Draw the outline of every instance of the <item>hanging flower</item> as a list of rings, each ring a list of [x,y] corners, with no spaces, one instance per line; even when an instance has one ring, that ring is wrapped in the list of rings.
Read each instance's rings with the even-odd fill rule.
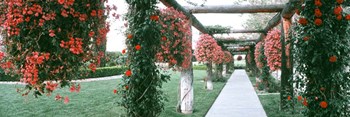
[[[319,0],[315,0],[314,4],[319,7],[322,6],[322,2]]]
[[[337,15],[341,15],[342,10],[341,6],[337,6],[334,10],[334,14]]]
[[[291,100],[291,96],[288,96],[287,99],[288,100],[290,101]]]
[[[115,89],[113,90],[114,94],[117,94],[117,90]]]
[[[162,38],[162,41],[166,41],[167,39],[164,35]]]
[[[125,89],[128,90],[129,88],[128,84],[127,86],[126,84]]]
[[[323,19],[317,18],[316,17],[315,23],[314,21],[315,25],[319,26],[323,23],[322,20]]]
[[[127,37],[128,39],[132,39],[133,37],[133,35],[132,34],[128,34]]]
[[[302,96],[298,96],[298,101],[301,101],[302,100]]]
[[[298,22],[302,25],[304,26],[308,24],[308,22],[306,18],[300,18]]]
[[[131,70],[127,70],[125,73],[126,76],[129,77],[133,74],[132,73]]]
[[[302,39],[305,41],[307,41],[311,38],[307,36],[306,36]]]
[[[65,2],[65,0],[58,0],[59,5],[60,4],[64,4]]]
[[[318,9],[315,9],[315,16],[317,17],[321,17],[322,15],[322,11],[321,13],[320,9],[316,8]]]
[[[333,63],[337,61],[337,57],[334,55],[330,57],[329,60],[332,64]]]
[[[324,101],[320,102],[321,109],[322,108],[327,108],[328,106],[327,102],[325,101]]]
[[[140,45],[136,45],[135,48],[137,51],[141,49],[141,46]]]

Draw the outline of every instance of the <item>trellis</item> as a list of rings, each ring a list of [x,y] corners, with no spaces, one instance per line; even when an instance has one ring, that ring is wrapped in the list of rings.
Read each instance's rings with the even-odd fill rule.
[[[287,64],[291,64],[291,57],[287,61],[286,51],[291,51],[286,49],[286,42],[284,41],[288,39],[289,28],[291,25],[291,19],[295,12],[296,6],[301,4],[301,0],[290,0],[287,4],[267,5],[233,5],[211,6],[183,7],[174,0],[160,0],[165,6],[169,7],[173,7],[178,10],[182,12],[192,21],[192,25],[196,28],[202,33],[207,34],[208,32],[206,28],[197,20],[193,13],[276,13],[276,15],[269,21],[264,29],[260,30],[259,29],[253,30],[250,29],[246,30],[235,30],[233,29],[216,33],[214,34],[222,34],[226,33],[230,34],[235,33],[257,33],[261,35],[255,39],[245,39],[223,38],[216,38],[217,42],[228,43],[235,43],[239,45],[234,46],[226,45],[224,46],[229,48],[232,47],[251,46],[255,44],[264,39],[268,31],[282,23],[282,27],[281,30],[282,34],[281,38],[282,46],[282,63],[281,88],[281,109],[285,108],[287,103],[285,99],[287,98],[287,94],[289,95],[293,94],[292,85],[288,80],[292,74],[292,67],[287,68]],[[191,103],[189,106],[188,102],[193,102],[192,100],[180,100],[180,102],[187,102],[181,104],[181,111],[184,111],[186,113],[192,113],[193,109]],[[232,54],[247,54],[247,50],[248,51],[253,49],[246,49],[242,50],[234,48],[230,50]],[[193,99],[193,95],[186,95],[189,94],[194,94],[192,93],[188,93],[185,95],[180,95],[180,99]],[[189,81],[193,81],[193,75]],[[192,87],[190,84],[184,86]]]

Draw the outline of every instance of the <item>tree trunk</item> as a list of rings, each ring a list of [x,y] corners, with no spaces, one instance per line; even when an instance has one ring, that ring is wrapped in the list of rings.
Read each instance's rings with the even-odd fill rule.
[[[213,63],[209,62],[207,64],[207,78],[205,80],[205,89],[209,90],[213,90],[212,75],[213,75],[212,70],[212,64]]]
[[[193,90],[193,74],[192,63],[189,68],[181,71],[180,84],[180,104],[179,106],[181,113],[188,114],[194,113],[193,112],[193,106],[194,102],[193,101],[194,97]]]
[[[218,78],[222,79],[223,77],[223,63],[222,63],[218,65]]]

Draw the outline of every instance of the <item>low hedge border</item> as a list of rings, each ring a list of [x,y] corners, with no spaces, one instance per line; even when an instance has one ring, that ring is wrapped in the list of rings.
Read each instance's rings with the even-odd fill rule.
[[[77,78],[80,79],[85,79],[92,78],[105,77],[110,76],[123,74],[124,71],[126,71],[126,68],[121,67],[117,66],[113,66],[115,67],[105,67],[97,68],[95,72],[93,73],[90,69],[82,70],[80,74],[90,73],[86,76],[84,76]],[[13,76],[5,75],[5,73],[1,71],[0,72],[0,81],[20,81],[20,78],[17,76]]]

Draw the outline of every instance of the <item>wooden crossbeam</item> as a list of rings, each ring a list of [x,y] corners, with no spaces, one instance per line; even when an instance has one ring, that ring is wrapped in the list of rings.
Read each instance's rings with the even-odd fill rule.
[[[235,43],[250,42],[255,42],[259,40],[255,39],[237,39],[223,38],[215,38],[218,42],[229,43]]]
[[[278,4],[276,5],[226,5],[208,6],[202,6],[198,7],[186,6],[185,8],[189,10],[190,12],[195,13],[266,13],[277,12],[281,12],[285,6],[284,4]]]
[[[182,12],[189,18],[192,20],[192,25],[202,33],[207,34],[207,31],[203,25],[199,22],[195,16],[190,13],[192,12],[190,12],[179,4],[174,0],[160,0],[164,5],[168,7],[172,7]]]
[[[231,29],[231,30],[224,32],[218,32],[214,34],[219,34],[234,33],[266,33],[266,31],[264,30],[250,30],[252,29],[248,30],[239,30]]]

